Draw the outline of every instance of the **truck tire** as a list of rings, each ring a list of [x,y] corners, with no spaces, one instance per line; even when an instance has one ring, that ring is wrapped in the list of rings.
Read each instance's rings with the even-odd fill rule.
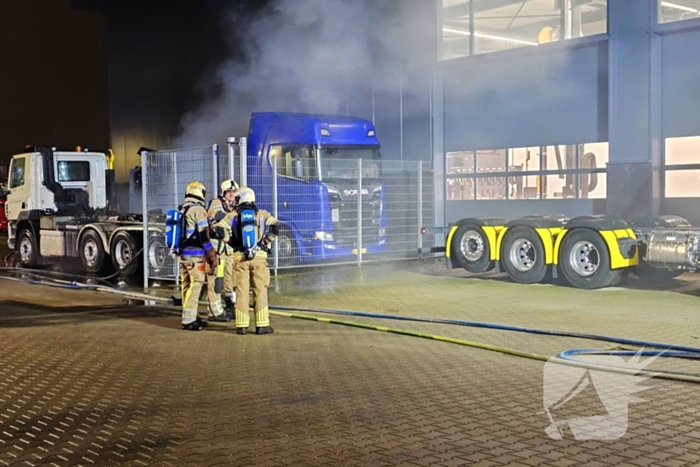
[[[585,228],[578,228],[567,234],[562,243],[559,260],[559,264],[566,279],[572,286],[583,289],[594,289],[615,286],[621,279],[622,269],[612,270],[610,266],[610,257],[606,243],[597,231]]]
[[[514,281],[523,284],[528,284],[539,283],[543,281],[547,272],[547,266],[545,263],[545,252],[540,238],[536,231],[531,228],[523,226],[519,226],[507,231],[502,245],[501,254],[501,260],[504,268],[508,276]]]
[[[79,253],[82,264],[85,270],[89,273],[97,274],[103,271],[106,265],[105,258],[106,254],[104,250],[100,236],[93,230],[88,230],[81,238],[79,247],[80,247]]]
[[[452,239],[450,249],[450,255],[454,262],[469,272],[476,273],[481,273],[486,272],[494,268],[495,264],[490,258],[490,247],[488,239],[482,227],[475,224],[467,223],[459,226]]]
[[[111,240],[110,249],[110,254],[113,266],[120,276],[128,276],[132,275],[139,270],[141,263],[138,259],[142,242],[129,232],[121,231],[116,233]]]
[[[298,249],[295,237],[290,229],[286,227],[281,227],[278,238],[276,240],[278,251],[278,266],[291,266],[297,264],[298,260]],[[274,244],[272,249],[270,251],[269,256],[274,262]]]
[[[16,250],[18,252],[21,265],[27,268],[32,268],[37,265],[39,253],[38,243],[32,230],[28,229],[24,229],[18,234]]]
[[[172,263],[169,261],[169,249],[166,244],[164,236],[159,235],[154,235],[149,237],[148,242],[148,249],[147,251],[150,271],[153,273],[159,274],[164,271]],[[140,260],[137,271],[141,275],[143,272],[143,262]]]

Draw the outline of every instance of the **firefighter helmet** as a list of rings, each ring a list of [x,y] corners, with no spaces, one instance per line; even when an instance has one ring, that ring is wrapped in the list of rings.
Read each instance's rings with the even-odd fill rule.
[[[228,179],[221,183],[220,188],[220,196],[224,196],[227,191],[236,191],[239,189],[239,185],[232,179]]]
[[[250,188],[245,186],[240,188],[237,192],[236,199],[237,204],[241,204],[248,203],[252,204],[255,203],[255,195],[254,191]]]
[[[201,182],[197,181],[192,181],[187,185],[186,190],[186,196],[193,197],[205,202],[206,194],[206,188]]]

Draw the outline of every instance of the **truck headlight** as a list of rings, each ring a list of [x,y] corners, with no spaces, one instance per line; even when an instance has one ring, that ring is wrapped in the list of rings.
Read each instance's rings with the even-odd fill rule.
[[[315,240],[326,241],[332,242],[334,240],[332,234],[327,232],[321,231],[316,231],[314,237]]]

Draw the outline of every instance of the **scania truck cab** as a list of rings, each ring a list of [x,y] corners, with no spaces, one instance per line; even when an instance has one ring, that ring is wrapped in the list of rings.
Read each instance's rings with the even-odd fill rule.
[[[381,162],[380,145],[373,122],[359,118],[340,116],[274,112],[260,112],[251,115],[248,145],[247,170],[248,185],[255,190],[259,206],[273,212],[274,189],[277,188],[277,216],[282,226],[278,243],[278,257],[281,265],[316,262],[326,259],[378,253],[386,250],[386,214],[384,208],[385,195],[381,180]]]

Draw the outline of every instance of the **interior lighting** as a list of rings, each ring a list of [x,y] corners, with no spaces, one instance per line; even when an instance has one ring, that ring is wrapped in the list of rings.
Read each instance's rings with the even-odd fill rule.
[[[673,8],[687,12],[698,13],[699,11],[698,9],[674,3],[662,1],[661,4],[664,7]]]
[[[530,45],[535,46],[540,45],[536,42],[534,42],[516,39],[497,36],[475,32],[474,37],[482,38],[524,45]],[[447,27],[443,27],[443,32],[447,32],[466,36],[470,36],[472,34],[468,31]]]

